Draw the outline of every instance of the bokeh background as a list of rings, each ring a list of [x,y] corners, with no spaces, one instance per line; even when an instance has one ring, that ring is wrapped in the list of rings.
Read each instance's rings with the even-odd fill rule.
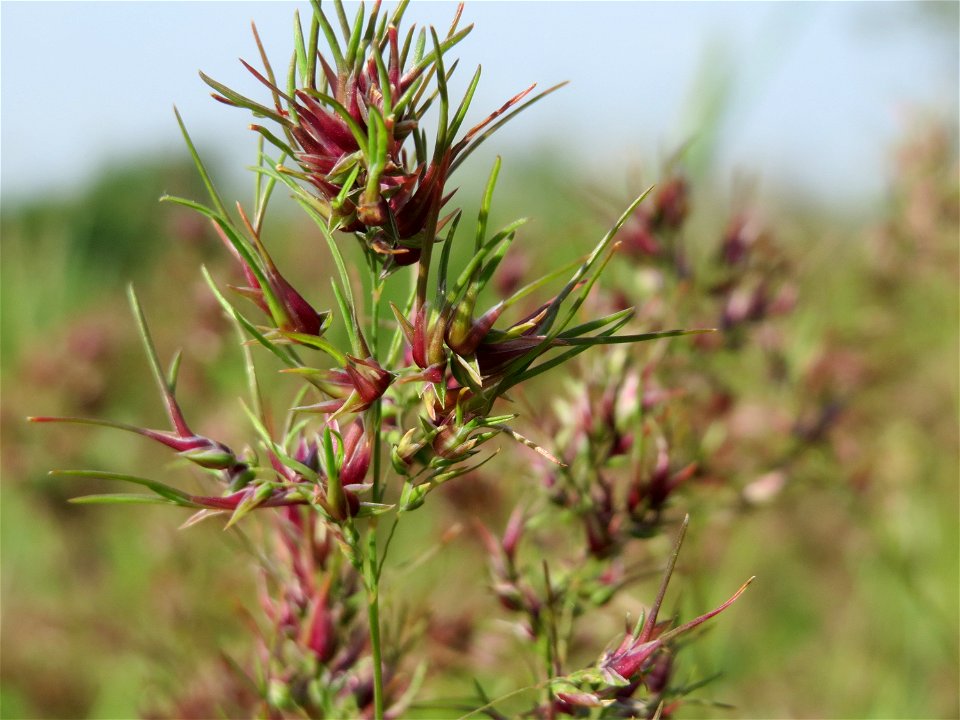
[[[477,28],[458,51],[467,69],[481,63],[485,72],[473,108],[477,118],[529,83],[572,83],[507,126],[470,160],[461,177],[463,197],[475,198],[495,153],[505,158],[497,213],[535,219],[523,250],[534,264],[555,246],[587,248],[610,219],[597,211],[598,197],[614,205],[651,181],[681,146],[700,227],[721,231],[730,205],[746,197],[797,260],[798,307],[784,328],[798,368],[841,354],[827,369],[853,388],[844,426],[803,475],[762,508],[693,525],[699,582],[730,589],[752,573],[760,578],[746,598],[693,649],[690,663],[725,674],[704,693],[734,708],[690,705],[682,717],[958,717],[958,632],[958,260],[957,94],[959,57],[957,3],[862,4],[475,2],[465,12]],[[166,509],[107,509],[70,506],[65,499],[93,488],[47,479],[53,466],[164,471],[165,455],[132,439],[89,429],[27,426],[28,414],[81,414],[156,425],[162,418],[127,310],[123,285],[136,282],[162,348],[184,347],[182,390],[200,426],[229,438],[242,432],[237,410],[243,380],[232,336],[200,279],[199,266],[227,267],[220,246],[197,217],[155,201],[164,192],[196,197],[202,194],[172,116],[175,103],[223,183],[244,198],[251,192],[241,168],[254,160],[255,144],[243,113],[212,102],[195,71],[256,92],[236,57],[255,58],[248,22],[255,20],[272,58],[286,58],[294,3],[56,3],[4,2],[0,7],[2,42],[2,234],[0,280],[2,431],[2,640],[0,711],[5,718],[129,717],[160,713],[184,686],[215,682],[208,659],[244,650],[244,614],[256,604],[251,560],[231,537],[211,525],[182,532]],[[276,249],[281,258],[326,284],[325,253],[296,244],[301,220],[278,220],[290,242]],[[447,547],[410,582],[427,586],[476,551],[467,541]],[[443,27],[454,11],[452,3],[417,1],[407,18]],[[473,581],[478,596],[486,583],[479,560]],[[447,521],[441,513],[427,524],[439,533]]]

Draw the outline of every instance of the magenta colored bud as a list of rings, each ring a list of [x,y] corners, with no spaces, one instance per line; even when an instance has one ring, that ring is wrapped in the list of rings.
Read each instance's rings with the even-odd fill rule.
[[[288,322],[283,324],[280,329],[311,335],[320,335],[326,315],[317,313],[311,305],[278,273],[273,273],[270,279],[276,293],[283,304],[288,316]]]
[[[629,679],[639,672],[647,661],[662,645],[660,638],[647,642],[635,644],[612,656],[604,663],[605,667],[612,670],[625,679]]]
[[[543,343],[546,337],[537,335],[522,336],[495,343],[482,342],[476,349],[475,353],[482,377],[492,376],[505,369],[510,362],[524,355],[532,349]]]
[[[365,436],[363,423],[359,418],[350,424],[342,434],[344,455],[347,461],[356,454],[358,449],[362,447]]]
[[[723,239],[720,252],[722,261],[731,266],[737,266],[744,262],[758,234],[756,227],[752,225],[746,217],[741,215],[731,220]]]
[[[443,192],[450,160],[449,150],[438,163],[430,163],[424,170],[423,165],[416,170],[420,177],[420,184],[404,205],[395,209],[395,216],[398,238],[404,241],[413,238],[423,231],[432,212],[439,214],[441,208],[448,198],[443,196]],[[430,237],[427,241],[434,240]]]
[[[439,375],[438,382],[442,379],[443,371],[446,367],[447,358],[444,348],[445,322],[443,317],[436,318],[432,323],[428,322],[430,313],[428,305],[424,305],[415,311],[414,322],[412,326],[398,311],[394,311],[410,346],[413,360],[418,367],[426,369],[436,366],[437,370],[432,374]]]
[[[498,303],[476,320],[471,323],[467,323],[467,327],[456,329],[452,326],[448,328],[446,340],[449,347],[463,357],[472,355],[480,344],[486,337],[503,311],[504,307],[503,303]]]
[[[283,307],[283,317],[273,317],[274,321],[281,330],[297,332],[312,335],[320,335],[326,318],[326,313],[318,313],[290,284],[277,270],[269,256],[263,255],[267,268],[267,280],[272,292]],[[227,248],[240,264],[245,278],[250,288],[233,288],[253,300],[266,314],[271,315],[270,308],[264,297],[263,289],[256,275],[218,225],[214,224],[214,228]]]
[[[598,515],[591,513],[583,517],[588,549],[591,555],[597,558],[607,558],[615,548],[615,541],[611,534],[609,529]]]
[[[382,396],[394,379],[394,375],[383,369],[377,361],[371,357],[361,359],[348,355],[348,364],[345,369],[347,375],[362,401],[362,406],[354,409],[361,410],[369,406]]]
[[[340,470],[340,480],[344,486],[357,485],[363,482],[370,464],[372,455],[372,440],[365,434],[362,422],[358,420],[349,426],[344,435],[344,463]]]
[[[420,379],[426,382],[435,383],[440,383],[443,379],[447,363],[443,362],[442,363],[434,364],[424,369],[422,373],[419,374]]]
[[[337,649],[337,641],[335,627],[331,611],[327,603],[327,587],[325,586],[314,599],[307,625],[306,645],[316,656],[319,661],[324,664],[331,660]]]
[[[667,623],[656,624],[656,620],[659,603],[670,577],[668,573],[661,588],[661,594],[638,637],[628,632],[618,648],[613,652],[608,654],[601,663],[601,670],[612,670],[625,679],[630,679],[637,673],[643,670],[644,666],[654,653],[672,638],[686,633],[719,614],[736,601],[753,579],[752,578],[739,588],[736,593],[718,607],[674,629],[664,632]]]
[[[599,696],[593,693],[581,692],[557,692],[556,698],[567,705],[578,707],[601,707],[602,705]]]
[[[426,355],[426,344],[427,331],[426,324],[427,306],[424,305],[416,311],[411,342],[413,357],[418,367],[424,368],[428,367]]]
[[[341,118],[327,110],[308,94],[301,90],[297,90],[295,96],[298,103],[298,115],[302,125],[310,133],[307,137],[315,145],[332,154],[344,154],[356,151],[358,147],[355,139],[348,126]]]
[[[689,190],[686,181],[680,177],[675,177],[660,186],[655,199],[654,224],[658,227],[662,227],[673,230],[680,229],[689,211]]]
[[[655,508],[662,506],[670,491],[670,479],[669,456],[666,443],[661,440],[657,443],[658,449],[657,458],[648,485],[648,492],[651,506]]]
[[[518,506],[511,515],[504,533],[502,544],[503,551],[511,563],[515,561],[516,550],[524,528],[525,520],[522,506]]]

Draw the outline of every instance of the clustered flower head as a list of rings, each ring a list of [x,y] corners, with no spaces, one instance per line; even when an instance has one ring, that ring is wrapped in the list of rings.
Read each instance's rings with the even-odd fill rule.
[[[417,262],[424,248],[433,244],[435,234],[450,218],[439,215],[454,192],[445,187],[450,176],[479,143],[517,111],[547,93],[528,100],[533,85],[506,101],[503,106],[460,135],[480,74],[479,67],[457,109],[450,107],[447,85],[457,64],[445,66],[444,55],[470,33],[472,26],[459,28],[463,5],[459,6],[444,38],[432,28],[416,30],[412,25],[403,37],[399,28],[409,2],[401,2],[391,15],[382,14],[379,0],[367,15],[362,3],[351,25],[341,4],[336,5],[340,34],[317,2],[308,34],[304,35],[297,17],[296,73],[282,90],[254,29],[264,72],[241,60],[249,72],[270,91],[272,106],[241,95],[201,72],[202,79],[215,90],[214,98],[273,121],[280,134],[258,123],[250,126],[272,146],[297,163],[297,170],[278,164],[276,171],[303,181],[310,191],[302,198],[334,227],[357,236],[380,260],[387,270]],[[440,117],[431,152],[422,123],[427,111],[437,103],[440,107]],[[329,43],[329,56],[317,50],[321,33]]]
[[[592,579],[584,569],[584,562],[564,576],[556,576],[543,565],[533,570],[543,573],[543,590],[537,590],[517,554],[527,519],[523,510],[517,509],[510,517],[502,539],[498,539],[485,527],[477,522],[477,529],[489,555],[493,590],[504,609],[524,616],[519,629],[532,640],[554,644],[551,658],[550,700],[537,706],[533,712],[536,717],[555,717],[559,714],[577,717],[590,715],[591,709],[600,710],[600,717],[662,717],[671,713],[682,702],[672,679],[678,637],[690,632],[725,610],[736,601],[753,579],[748,580],[726,601],[714,609],[676,627],[671,620],[658,620],[689,521],[688,516],[683,519],[654,601],[633,628],[628,627],[617,646],[605,652],[593,666],[572,672],[564,670],[565,656],[557,651],[557,611],[564,607],[576,617],[588,608],[605,604],[625,583],[615,564]]]
[[[668,686],[668,678],[672,665],[670,652],[671,642],[676,637],[689,632],[720,613],[736,601],[753,579],[749,579],[727,600],[718,607],[687,622],[671,629],[672,622],[658,622],[658,615],[669,584],[690,517],[685,517],[655,600],[645,617],[632,631],[627,631],[623,639],[615,649],[604,654],[597,666],[597,673],[589,672],[578,678],[582,682],[593,683],[596,696],[609,698],[628,712],[633,711],[633,704],[627,699],[643,684],[657,701]]]
[[[273,564],[262,575],[260,602],[268,622],[257,639],[258,660],[270,679],[262,709],[271,716],[282,717],[300,712],[312,717],[326,717],[331,708],[337,708],[338,717],[372,718],[374,714],[373,668],[365,659],[369,653],[369,633],[362,610],[363,580],[353,564],[338,562],[337,539],[321,518],[300,507],[289,507],[274,515]],[[398,653],[389,657],[384,664],[386,717],[401,717],[420,681],[400,670],[401,658]]]

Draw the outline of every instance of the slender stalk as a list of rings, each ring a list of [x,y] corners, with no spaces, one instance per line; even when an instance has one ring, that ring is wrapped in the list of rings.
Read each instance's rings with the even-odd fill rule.
[[[379,360],[379,329],[381,318],[382,294],[385,282],[380,276],[375,265],[372,261],[370,265],[372,302],[369,333],[370,341],[370,348],[372,355],[375,359]]]
[[[553,702],[553,691],[550,682],[555,677],[560,675],[559,659],[556,650],[556,621],[555,606],[556,600],[552,588],[548,564],[545,558],[542,563],[542,568],[544,577],[545,593],[547,600],[543,621],[543,657],[547,680],[544,687],[545,702],[548,720],[553,720],[556,714]]]
[[[373,437],[372,478],[372,495],[375,502],[381,502],[384,494],[384,488],[381,481],[382,463],[381,440],[382,418],[382,398],[378,398],[372,406],[370,411]],[[376,520],[374,517],[373,525],[375,528]]]
[[[368,621],[373,665],[374,695],[374,714],[375,720],[384,720],[384,710],[382,660],[379,609],[379,579],[377,555],[376,527],[374,523],[369,531],[366,574],[367,578]]]
[[[382,420],[382,397],[377,399],[370,409],[371,430],[373,439],[373,456],[372,460],[373,482],[372,495],[375,502],[381,502],[384,492],[381,481],[382,465],[382,444],[381,440]],[[375,360],[379,361],[379,329],[382,312],[382,299],[385,280],[380,277],[375,264],[371,261],[370,268],[373,301],[369,331],[371,352]]]
[[[377,534],[377,520],[375,516],[370,520],[365,571],[368,606],[368,620],[373,666],[374,694],[374,712],[375,720],[384,720],[384,708],[382,658],[379,607],[379,583],[382,560],[378,559]],[[369,410],[373,446],[372,479],[373,484],[372,493],[376,502],[380,502],[383,494],[382,479],[381,445],[382,423],[382,398],[378,398]],[[371,353],[375,359],[379,360],[379,328],[384,280],[379,277],[375,263],[371,262],[370,267],[372,302],[369,332]]]

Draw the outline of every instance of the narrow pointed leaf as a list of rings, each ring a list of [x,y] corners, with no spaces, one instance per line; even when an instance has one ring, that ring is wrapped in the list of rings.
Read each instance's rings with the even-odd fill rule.
[[[110,480],[140,485],[148,488],[158,495],[176,504],[191,507],[197,507],[188,494],[177,489],[160,482],[137,476],[102,471],[88,470],[53,470],[49,474],[54,477],[77,477]]]
[[[168,418],[178,434],[182,437],[194,435],[186,423],[163,371],[138,298],[132,284],[128,286],[128,296],[148,359],[151,371],[164,399]]]
[[[347,70],[344,67],[344,60],[338,39],[334,31],[322,10],[319,0],[310,0],[314,10],[314,15],[318,22],[327,41],[330,50],[334,58],[335,63],[340,70]]]
[[[726,601],[715,609],[665,633],[660,637],[661,641],[666,642],[676,636],[685,633],[694,628],[723,611],[739,598],[756,577],[751,577]]]
[[[181,505],[168,499],[163,498],[156,495],[129,493],[115,493],[111,494],[98,494],[74,497],[67,501],[74,504],[140,504]]]
[[[717,332],[713,329],[694,329],[690,330],[675,330],[644,333],[639,334],[581,337],[569,337],[562,340],[563,345],[583,345],[588,346],[633,343],[690,335],[705,334]]]
[[[281,331],[276,331],[279,336],[292,340],[300,344],[320,350],[328,355],[341,365],[346,365],[346,355],[336,348],[333,344],[321,337],[302,333]]]
[[[203,183],[216,209],[222,216],[226,217],[227,213],[226,208],[210,177],[186,128],[178,109],[174,105],[174,112],[182,134],[194,163],[201,177]]]
[[[487,224],[494,191],[501,166],[501,157],[497,156],[490,173],[483,195],[478,215],[478,220],[475,238],[475,253],[479,253],[486,235]],[[479,68],[477,77],[478,80],[479,74]]]
[[[204,83],[211,87],[232,104],[251,111],[256,115],[266,117],[283,126],[291,126],[291,121],[274,110],[244,96],[217,81],[200,71],[199,74]]]
[[[659,611],[663,601],[679,555],[689,524],[690,517],[687,513],[682,522],[676,540],[661,581],[656,598],[648,613],[642,629],[638,636],[639,642],[646,642],[652,639],[658,616]]]

